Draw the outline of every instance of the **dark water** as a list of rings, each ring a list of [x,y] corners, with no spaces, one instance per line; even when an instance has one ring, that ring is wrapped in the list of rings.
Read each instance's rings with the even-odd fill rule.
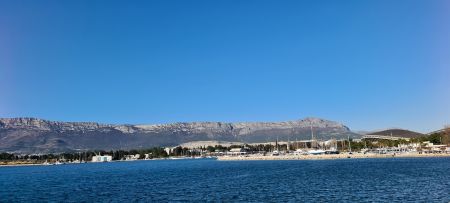
[[[187,201],[192,202],[216,201],[223,202],[338,202],[403,202],[408,201],[431,202],[450,202],[450,158],[393,158],[391,159],[361,159],[302,161],[228,161],[202,160],[170,160],[79,164],[71,165],[4,167],[0,168],[0,202],[45,202],[49,201],[64,202],[132,202],[140,201],[147,202]]]

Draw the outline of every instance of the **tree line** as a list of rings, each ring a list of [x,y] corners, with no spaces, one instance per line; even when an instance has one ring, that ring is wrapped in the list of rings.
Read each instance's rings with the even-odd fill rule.
[[[19,154],[5,153],[7,152],[0,153],[0,161],[19,161],[23,160],[48,161],[66,161],[70,162],[75,161],[91,161],[93,156],[100,155],[111,155],[113,160],[125,160],[126,156],[139,154],[139,159],[145,158],[145,154],[149,154],[149,158],[160,158],[169,157],[164,148],[159,147],[155,147],[147,149],[125,150],[112,150],[108,151],[102,150],[91,151],[77,152],[53,153],[45,154],[27,154],[23,155]]]

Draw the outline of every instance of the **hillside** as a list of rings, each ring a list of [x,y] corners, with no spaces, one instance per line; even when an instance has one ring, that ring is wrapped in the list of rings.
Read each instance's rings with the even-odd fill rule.
[[[414,138],[425,136],[424,134],[408,130],[400,129],[390,129],[381,131],[373,132],[367,134],[374,135],[380,135],[391,136],[391,135],[395,137]]]

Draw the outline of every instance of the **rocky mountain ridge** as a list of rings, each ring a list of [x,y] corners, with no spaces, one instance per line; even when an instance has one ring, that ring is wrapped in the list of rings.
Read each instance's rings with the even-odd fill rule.
[[[192,141],[233,141],[251,143],[272,141],[276,139],[284,140],[291,139],[311,139],[311,126],[317,139],[342,138],[360,136],[351,132],[348,127],[337,122],[316,118],[307,118],[295,121],[275,122],[240,122],[236,123],[214,122],[184,122],[167,124],[147,125],[124,125],[102,124],[91,122],[66,122],[52,121],[35,118],[0,118],[0,151],[21,152],[54,152],[80,150],[105,149],[123,149],[142,148],[156,146],[173,146]]]

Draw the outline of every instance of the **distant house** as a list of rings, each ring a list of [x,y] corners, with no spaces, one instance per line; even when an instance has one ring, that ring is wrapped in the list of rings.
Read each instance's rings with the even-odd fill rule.
[[[213,152],[211,152],[211,155],[216,156],[223,156],[225,153],[221,150],[217,149]]]
[[[425,150],[422,150],[429,153],[441,153],[446,152],[447,148],[447,145],[438,145],[431,143],[433,142],[427,141],[425,142],[423,142],[425,146],[424,147]]]
[[[242,155],[247,154],[246,150],[242,148],[233,148],[229,150],[230,151],[226,153],[229,155]]]
[[[136,160],[140,158],[140,154],[136,154],[134,155],[127,155],[125,156],[125,160]]]
[[[92,162],[108,162],[112,161],[112,156],[108,155],[97,155],[92,157]]]

